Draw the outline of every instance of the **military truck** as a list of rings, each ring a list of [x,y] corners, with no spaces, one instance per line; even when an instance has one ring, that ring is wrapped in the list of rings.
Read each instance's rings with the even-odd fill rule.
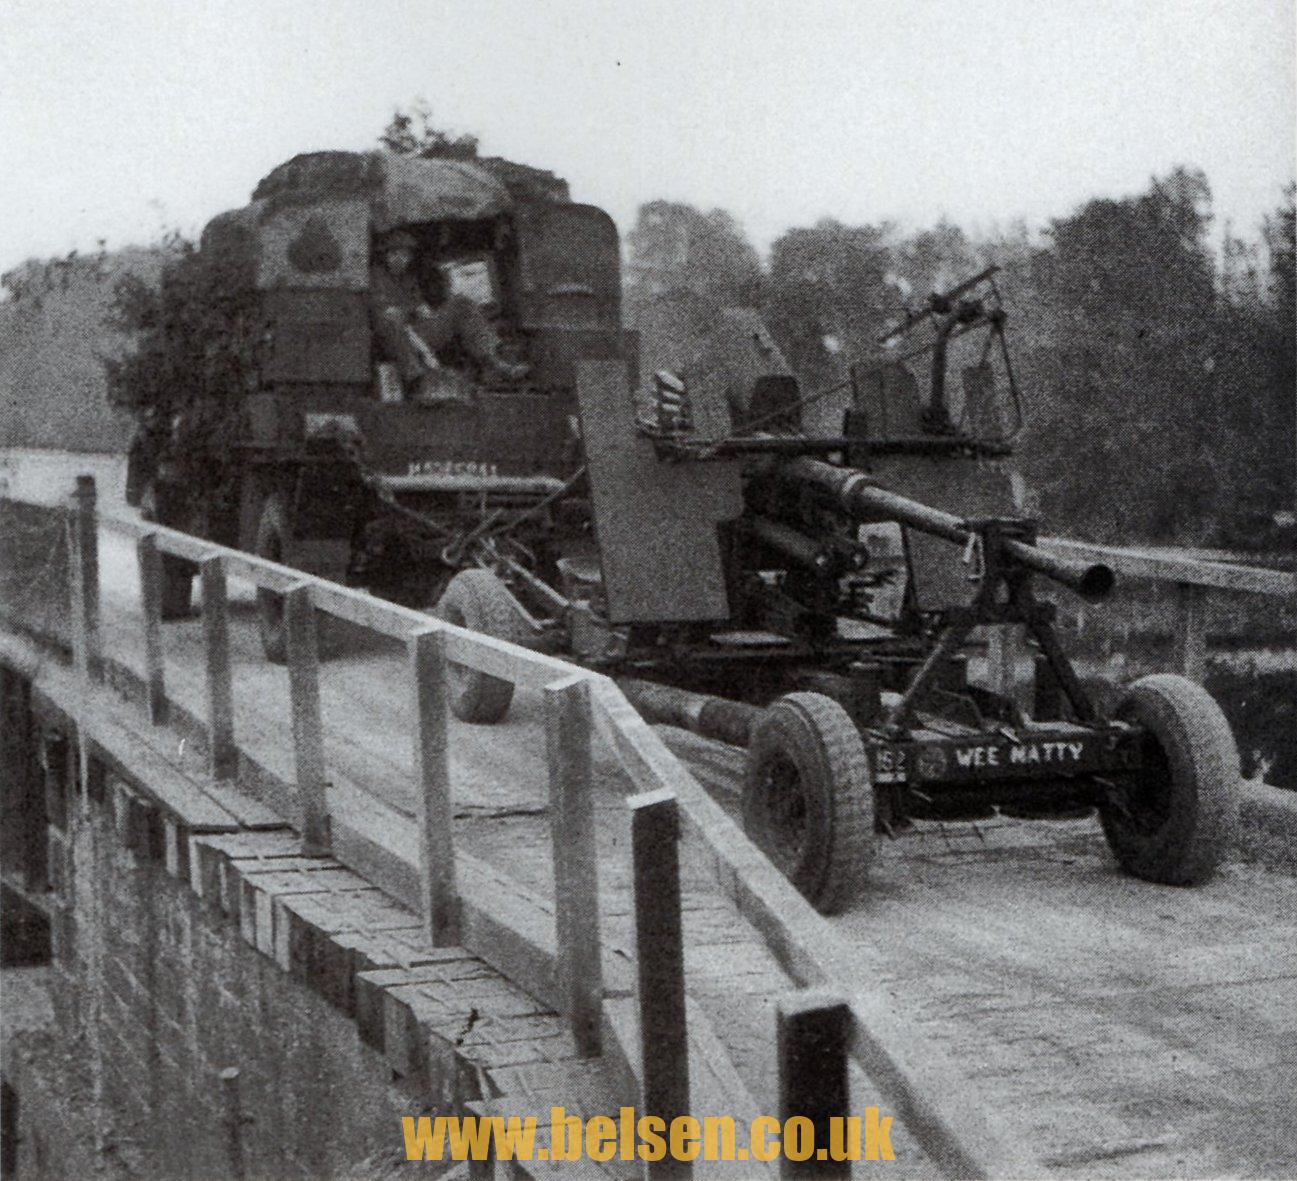
[[[206,263],[225,315],[205,324],[202,356],[227,355],[222,378],[207,381],[202,395],[169,390],[163,406],[143,405],[128,464],[128,499],[150,519],[420,607],[435,605],[454,571],[467,561],[464,536],[487,521],[516,520],[508,545],[527,552],[547,530],[577,459],[575,364],[580,359],[616,359],[634,367],[635,341],[621,326],[618,240],[614,225],[602,210],[570,200],[566,183],[548,172],[503,160],[424,159],[391,153],[330,151],[297,156],[263,178],[246,207],[214,217],[200,236],[199,260]],[[425,406],[407,399],[375,353],[368,292],[378,238],[393,229],[408,230],[418,241],[420,266],[438,268],[451,292],[471,299],[495,325],[507,354],[527,367],[524,381],[502,381],[455,354],[439,358],[440,377],[459,394]],[[165,571],[164,613],[171,618],[189,611],[194,569],[170,558]],[[278,602],[263,594],[259,612],[263,644],[271,659],[284,659],[285,636]]]

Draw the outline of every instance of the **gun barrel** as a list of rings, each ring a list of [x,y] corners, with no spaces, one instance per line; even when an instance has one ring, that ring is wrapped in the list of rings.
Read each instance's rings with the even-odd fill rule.
[[[800,457],[781,468],[785,476],[802,485],[809,485],[825,493],[853,517],[862,522],[896,521],[959,544],[967,543],[969,532],[962,519],[879,487],[867,474],[856,469],[840,467],[806,457]]]
[[[895,521],[959,545],[967,544],[971,533],[966,521],[954,515],[928,506],[877,486],[868,475],[855,469],[839,467],[806,457],[801,457],[783,466],[784,473],[796,482],[819,489],[831,497],[850,515],[860,522]],[[1086,599],[1097,601],[1107,598],[1116,583],[1111,567],[1061,557],[1022,541],[1010,539],[1005,544],[1006,550],[1021,564],[1069,587]]]

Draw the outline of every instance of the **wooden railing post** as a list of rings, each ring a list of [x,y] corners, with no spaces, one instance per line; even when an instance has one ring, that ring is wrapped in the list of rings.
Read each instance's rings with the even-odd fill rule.
[[[285,593],[284,604],[297,792],[300,814],[300,827],[305,855],[326,857],[331,851],[331,834],[327,799],[318,669],[318,641],[316,617],[309,584],[298,584]]]
[[[988,690],[1030,712],[1035,667],[1030,662],[1030,651],[1027,645],[1024,626],[1020,624],[1000,624],[990,626],[987,631]],[[1028,669],[1024,674],[1024,661]]]
[[[246,1166],[243,1142],[243,1115],[240,1082],[240,1070],[233,1066],[219,1071],[223,1130],[230,1181],[243,1181],[246,1176]]]
[[[671,791],[660,790],[637,795],[628,800],[631,816],[639,1020],[642,1081],[641,1112],[663,1118],[668,1127],[674,1118],[690,1114],[690,1083],[678,846],[680,829],[677,800]],[[645,1172],[650,1181],[691,1176],[691,1164],[668,1157],[648,1164]]]
[[[420,889],[425,933],[434,947],[456,946],[460,939],[453,828],[454,813],[450,779],[447,710],[447,668],[444,632],[438,626],[411,634],[408,643],[413,707],[415,780],[421,807],[420,862]]]
[[[161,618],[162,580],[162,558],[157,543],[156,533],[148,533],[139,538],[137,545],[137,557],[145,638],[146,677],[149,715],[153,725],[163,725],[168,721],[169,707],[166,695]]]
[[[1205,589],[1197,584],[1181,582],[1174,584],[1178,608],[1177,630],[1175,637],[1175,663],[1184,677],[1201,682],[1206,666],[1205,603]]]
[[[836,995],[807,990],[779,1000],[776,1011],[779,1094],[779,1117],[785,1128],[785,1145],[788,1141],[787,1121],[793,1116],[809,1119],[814,1129],[813,1142],[817,1149],[831,1147],[830,1126],[832,1118],[847,1118],[850,1106],[847,1059],[852,1016],[846,1002]],[[793,1161],[781,1155],[781,1177],[790,1178],[838,1179],[851,1177],[851,1163],[818,1158],[818,1150],[805,1161]],[[850,1142],[843,1129],[843,1141]]]
[[[96,507],[97,494],[93,475],[77,475],[73,498],[73,514],[71,522],[69,564],[72,606],[71,630],[74,661],[83,676],[99,678],[102,674],[102,664],[99,654],[99,587]]]
[[[589,687],[584,675],[574,675],[544,687],[544,701],[554,879],[558,981],[566,1016],[580,1054],[595,1057],[601,1052],[603,986],[597,863],[598,859],[593,804],[591,765],[592,720]]]
[[[227,588],[221,556],[214,555],[200,561],[200,570],[203,628],[205,645],[208,717],[209,769],[213,779],[233,779],[237,774],[238,754],[234,739],[234,720],[232,678],[229,644]]]

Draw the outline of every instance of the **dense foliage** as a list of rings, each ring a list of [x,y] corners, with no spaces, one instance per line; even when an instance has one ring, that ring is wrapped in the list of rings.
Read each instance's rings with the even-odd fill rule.
[[[425,99],[416,99],[407,110],[397,108],[379,138],[380,146],[401,154],[425,157],[470,160],[477,158],[479,145],[478,138],[470,134],[456,134],[434,126],[431,108]]]
[[[237,438],[237,403],[229,396],[237,391],[254,389],[260,323],[248,256],[233,252],[201,251],[178,237],[170,245],[170,259],[155,286],[131,275],[117,283],[113,308],[115,328],[132,335],[136,346],[123,357],[104,359],[110,402],[135,413],[151,428],[160,431],[174,422],[178,440],[218,447]]]

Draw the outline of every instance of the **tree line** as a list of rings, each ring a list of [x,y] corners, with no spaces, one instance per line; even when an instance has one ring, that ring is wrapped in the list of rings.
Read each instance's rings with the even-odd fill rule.
[[[1226,233],[1222,250],[1212,249],[1211,190],[1202,172],[1180,166],[1131,197],[1094,199],[1034,232],[1022,223],[977,237],[948,222],[906,234],[892,224],[849,225],[830,218],[783,232],[763,259],[730,213],[659,200],[642,205],[627,243],[626,297],[632,324],[668,301],[685,308],[700,327],[723,306],[757,307],[808,392],[841,382],[850,363],[867,363],[878,355],[878,339],[907,307],[991,263],[1003,268],[997,280],[1009,307],[1013,360],[1028,412],[1018,458],[1047,528],[1099,540],[1142,540],[1264,548],[1275,545],[1274,513],[1293,509],[1297,395],[1294,312],[1294,190],[1289,188],[1253,243]]]

